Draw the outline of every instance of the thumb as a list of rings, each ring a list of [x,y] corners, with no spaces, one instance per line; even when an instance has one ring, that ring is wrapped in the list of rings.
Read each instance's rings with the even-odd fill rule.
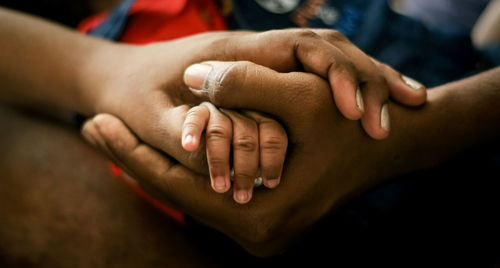
[[[318,105],[318,101],[328,101],[332,102],[328,85],[324,80],[313,74],[296,72],[286,73],[280,73],[266,67],[247,61],[226,62],[218,61],[209,61],[189,66],[184,72],[184,81],[193,93],[205,100],[210,102],[219,107],[235,109],[245,109],[256,110],[271,114],[284,121],[288,118],[297,117],[297,106],[306,109]]]

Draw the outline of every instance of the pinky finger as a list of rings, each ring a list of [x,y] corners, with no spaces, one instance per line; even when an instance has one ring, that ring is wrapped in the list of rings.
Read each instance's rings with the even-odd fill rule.
[[[391,98],[400,103],[406,105],[412,106],[416,106],[421,105],[425,103],[427,99],[427,91],[425,86],[415,80],[411,78],[401,74],[389,66],[385,64],[380,63],[374,60],[376,64],[382,71],[387,82],[389,89],[389,94]]]

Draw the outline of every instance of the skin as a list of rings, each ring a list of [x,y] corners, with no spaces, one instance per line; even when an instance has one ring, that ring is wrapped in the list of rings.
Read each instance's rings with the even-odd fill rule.
[[[182,81],[184,69],[192,64],[206,60],[249,60],[277,70],[286,72],[302,69],[315,73],[329,80],[336,104],[347,119],[360,119],[366,132],[375,139],[385,139],[389,133],[388,124],[381,125],[382,106],[387,102],[389,94],[405,105],[419,105],[425,101],[426,93],[423,87],[413,91],[402,79],[399,73],[365,55],[338,32],[322,30],[299,30],[295,29],[260,33],[244,32],[226,32],[202,34],[173,41],[141,46],[118,44],[83,36],[63,27],[5,9],[0,9],[0,35],[10,41],[0,43],[0,80],[4,89],[0,94],[0,101],[37,109],[52,109],[77,112],[84,115],[107,113],[118,116],[145,142],[167,153],[186,166],[201,174],[209,174],[204,144],[193,152],[184,150],[180,142],[182,126],[185,116],[192,106],[201,103],[201,99],[190,93]],[[244,172],[238,173],[235,179],[243,192],[251,196],[250,176]],[[355,95],[358,84],[365,104],[366,114],[358,108]],[[236,155],[245,155],[245,146],[235,147]],[[258,140],[258,133],[253,131],[253,140]],[[225,170],[226,185],[229,176]],[[241,162],[248,162],[243,157]]]
[[[314,75],[295,73],[277,73],[269,69],[246,62],[233,64],[213,62],[215,78],[219,72],[226,73],[218,87],[208,89],[210,101],[222,107],[237,108],[253,107],[274,115],[286,125],[290,143],[290,149],[283,176],[284,183],[272,191],[258,191],[243,213],[226,198],[220,198],[207,191],[207,182],[185,168],[166,159],[154,149],[139,142],[119,120],[109,115],[100,115],[85,125],[83,132],[99,147],[143,183],[144,187],[166,202],[185,211],[200,221],[225,233],[239,243],[250,253],[259,256],[270,256],[282,251],[300,236],[311,225],[334,209],[360,193],[397,175],[432,166],[470,148],[496,140],[500,134],[497,127],[500,116],[500,111],[494,107],[500,95],[499,68],[467,79],[435,88],[430,91],[428,104],[419,109],[407,109],[392,103],[390,114],[394,119],[394,131],[389,139],[382,142],[375,142],[362,133],[354,122],[344,120],[326,96],[328,92],[328,84]],[[276,97],[284,99],[281,104],[265,101]],[[285,90],[280,85],[288,82],[290,86]],[[304,107],[299,112],[291,107]],[[194,191],[189,196],[185,191]]]
[[[188,110],[183,126],[183,148],[189,151],[195,151],[199,147],[203,132],[205,132],[207,162],[208,164],[212,187],[216,192],[223,193],[229,190],[231,185],[230,178],[230,166],[232,166],[234,174],[233,197],[236,202],[244,204],[250,201],[253,191],[255,178],[261,177],[265,186],[272,189],[279,184],[285,158],[287,143],[286,132],[278,122],[268,116],[257,112],[245,111],[240,112],[229,110],[220,110],[207,101]],[[234,148],[234,152],[231,156],[231,148]]]
[[[2,155],[0,165],[3,185],[0,189],[0,211],[1,215],[0,234],[1,264],[7,267],[31,266],[42,267],[111,267],[115,264],[120,267],[138,267],[149,263],[156,266],[209,267],[231,266],[237,263],[264,264],[238,252],[233,243],[216,236],[180,228],[155,210],[136,195],[111,177],[106,161],[102,156],[83,143],[74,128],[51,118],[41,118],[3,108],[0,110]],[[395,119],[395,129],[408,129],[388,140],[412,141],[422,146],[417,154],[400,161],[412,166],[412,157],[429,160],[417,165],[430,165],[469,147],[498,138],[498,114],[494,108],[498,94],[497,71],[433,89],[429,97],[429,103],[417,111],[391,104],[391,114]],[[276,200],[271,193],[259,192],[260,197],[251,202],[247,213],[239,215],[230,197],[223,199],[210,191],[208,181],[165,157],[136,139],[120,120],[108,115],[101,115],[88,122],[83,134],[93,134],[86,130],[97,130],[96,139],[102,138],[97,145],[112,149],[115,156],[142,176],[142,183],[155,185],[163,191],[163,200],[173,200],[166,193],[179,199],[178,207],[191,207],[191,211],[213,218],[212,223],[224,227],[239,223],[241,228],[232,227],[245,243],[250,243],[256,230],[249,226],[266,218],[260,218],[269,209],[276,213],[277,207],[286,208],[283,204],[267,203],[271,201],[290,202],[285,199]],[[298,263],[298,259],[310,264],[315,261],[302,251],[293,252],[277,261],[270,260],[272,264]],[[292,213],[307,213],[308,205],[299,203]],[[331,252],[317,264],[336,261],[335,252]],[[411,142],[407,146],[390,147],[380,153],[392,150],[396,153],[403,147],[410,152]],[[272,254],[262,241],[261,255]],[[291,233],[280,232],[274,239],[283,239]],[[399,170],[375,170],[381,175]],[[315,80],[316,84],[308,86],[325,86],[323,81]],[[277,213],[277,223],[287,224],[278,220],[283,213]],[[313,239],[306,247],[315,248]],[[373,145],[366,136],[361,135],[365,141]],[[463,136],[451,135],[463,131]],[[142,169],[147,162],[150,169]],[[204,237],[210,242],[203,245]],[[465,109],[475,113],[462,113]],[[191,195],[198,197],[193,202]],[[377,157],[381,163],[386,160]],[[277,190],[289,184],[282,184]],[[464,118],[468,124],[462,124]]]
[[[166,182],[160,182],[165,179],[164,174],[171,175],[178,180],[180,177],[174,177],[174,175],[190,175],[192,178],[182,182],[176,193],[170,197],[164,197],[165,200],[170,199],[170,202],[178,207],[187,207],[189,212],[202,221],[224,231],[239,242],[249,251],[257,255],[270,255],[282,250],[308,226],[320,216],[336,206],[343,200],[348,200],[349,196],[366,188],[378,182],[376,178],[414,168],[411,163],[401,163],[396,170],[382,171],[375,168],[376,177],[374,181],[367,182],[363,180],[373,179],[373,178],[363,177],[361,180],[362,175],[352,174],[352,169],[347,172],[347,165],[337,165],[339,171],[325,170],[324,163],[311,163],[313,160],[309,155],[291,156],[291,171],[285,171],[297,177],[286,184],[291,186],[276,189],[279,194],[274,199],[265,199],[272,195],[269,192],[263,192],[261,202],[265,201],[266,205],[271,204],[268,209],[263,206],[252,205],[246,208],[249,215],[245,215],[241,220],[241,210],[236,209],[234,202],[229,206],[227,202],[230,201],[230,198],[220,198],[220,196],[214,196],[213,193],[208,195],[208,201],[212,200],[216,206],[207,208],[205,211],[192,202],[203,200],[207,195],[202,195],[203,190],[207,190],[207,181],[198,180],[198,183],[205,183],[198,188],[194,187],[195,191],[192,196],[182,191],[189,191],[190,187],[182,188],[182,183],[188,184],[193,182],[193,178],[203,178],[200,175],[195,175],[180,165],[178,169],[179,174],[163,173],[161,171],[170,172],[170,166],[164,166],[171,163],[152,148],[139,142],[134,136],[126,135],[128,132],[121,121],[114,121],[114,127],[110,129],[105,128],[114,117],[99,117],[92,121],[98,134],[105,134],[103,136],[108,138],[114,136],[112,134],[121,134],[114,137],[115,140],[103,140],[98,144],[108,145],[117,153],[115,159],[122,161],[117,161],[128,167],[127,170],[139,178],[148,178],[147,180],[152,180],[151,187],[146,186],[151,192],[167,192],[173,188],[168,189]],[[155,96],[146,99],[143,103],[147,103],[146,100],[152,100],[152,103],[155,103],[155,97],[158,97],[145,89],[145,92],[136,89],[141,87],[136,87],[138,85],[144,86],[144,88],[159,87],[153,84],[158,83],[164,85],[166,81],[157,77],[162,76],[148,70],[157,70],[157,68],[142,68],[142,73],[146,69],[146,75],[137,81],[129,77],[140,72],[135,72],[139,68],[134,65],[127,65],[122,63],[136,62],[141,67],[148,66],[144,63],[144,57],[149,55],[149,60],[158,56],[155,52],[168,51],[164,46],[162,50],[154,50],[150,47],[144,50],[131,49],[130,47],[121,47],[123,50],[110,45],[108,42],[95,43],[95,41],[87,41],[73,34],[67,33],[60,35],[61,28],[59,30],[41,22],[41,28],[36,28],[36,26],[30,36],[36,39],[41,38],[41,42],[37,48],[47,52],[54,51],[54,43],[66,48],[67,45],[75,45],[72,40],[82,41],[76,46],[70,46],[75,49],[73,53],[64,52],[64,49],[55,51],[63,52],[63,55],[71,64],[57,60],[59,55],[54,56],[53,53],[34,54],[29,50],[33,48],[27,40],[18,34],[14,34],[17,30],[31,28],[33,21],[18,18],[15,19],[3,12],[2,18],[8,18],[10,24],[0,24],[4,26],[2,30],[14,37],[13,39],[20,43],[2,43],[4,46],[2,51],[15,51],[14,48],[29,48],[23,51],[28,53],[14,53],[12,54],[2,55],[2,62],[8,65],[2,66],[2,99],[11,103],[39,106],[42,104],[60,108],[72,109],[83,113],[91,114],[96,111],[105,111],[103,107],[108,107],[109,111],[120,111],[120,105],[130,108],[135,112],[145,112],[142,109],[148,105],[135,106],[128,104],[133,103],[125,98],[117,98],[120,94],[113,94],[117,92],[111,90],[102,90],[104,88],[122,88],[126,93],[136,92],[136,95],[132,94],[133,97],[149,95],[145,93],[150,93]],[[264,108],[261,111],[276,111],[275,115],[286,123],[291,123],[290,131],[294,134],[291,140],[299,145],[294,146],[298,152],[311,152],[312,156],[326,154],[326,152],[313,151],[324,146],[319,138],[324,138],[328,142],[324,149],[338,149],[347,151],[346,156],[352,153],[352,159],[363,160],[367,156],[378,160],[379,164],[385,163],[380,159],[380,153],[385,156],[396,158],[394,154],[407,155],[407,150],[413,153],[417,150],[411,146],[409,148],[394,147],[391,146],[376,148],[380,150],[375,150],[371,144],[374,143],[360,131],[359,126],[352,122],[346,123],[335,109],[330,96],[330,86],[321,79],[315,76],[298,77],[299,79],[293,80],[297,73],[290,73],[282,81],[289,81],[287,85],[296,90],[289,91],[292,92],[287,95],[275,95],[276,99],[281,99],[285,97],[297,101],[297,91],[304,90],[312,85],[316,85],[309,98],[305,98],[304,103],[296,103],[296,104],[305,104],[306,107],[312,108],[310,112],[313,114],[294,114],[285,112],[288,110],[277,111],[276,107],[266,107],[258,105],[265,105],[256,103],[254,94],[254,102],[248,105],[243,102],[226,104],[227,107],[239,107],[242,106],[250,107],[253,106],[256,109],[260,107]],[[498,74],[488,76],[465,84],[462,89],[477,87],[477,84],[481,84],[481,89],[490,89],[490,93],[474,92],[481,96],[476,96],[475,94],[465,96],[450,94],[454,96],[451,98],[437,98],[430,103],[443,103],[450,104],[451,107],[446,107],[451,114],[443,114],[435,110],[430,110],[440,116],[435,117],[449,124],[449,129],[445,129],[450,138],[436,144],[425,140],[413,132],[404,133],[408,135],[403,137],[395,135],[400,138],[399,144],[412,144],[414,142],[411,138],[415,138],[418,141],[424,140],[418,144],[424,146],[423,149],[430,148],[435,152],[434,157],[424,163],[419,163],[419,165],[431,165],[466,147],[477,144],[477,142],[484,142],[497,137],[498,133],[494,129],[488,129],[494,126],[499,115],[491,112],[492,108],[495,108],[492,100],[495,100],[496,89],[499,88],[494,76]],[[339,190],[336,194],[325,193],[328,187],[323,187],[327,182],[320,182],[321,178],[330,177],[333,173],[340,178],[342,174],[352,174],[354,180],[350,183],[359,185],[346,185],[338,180],[334,180],[334,182],[340,184]],[[470,129],[465,129],[460,123],[464,121],[452,120],[455,114],[460,114],[464,107],[474,108],[475,112],[459,119],[467,118],[473,125],[486,122],[490,124],[479,125],[473,129],[478,132],[472,132]],[[418,116],[413,122],[422,123],[415,126],[422,126],[429,131],[431,138],[439,137],[442,133],[436,133],[436,128],[432,128],[432,122],[435,126],[439,124],[430,120],[428,122]],[[281,62],[277,66],[273,66],[273,63],[268,64],[278,70],[291,70],[297,67],[296,59],[292,57],[283,57],[291,62]],[[326,133],[310,133],[300,127],[316,127],[312,129],[316,131],[323,126],[320,123],[340,123],[338,126],[341,131],[338,132],[329,124]],[[204,42],[193,42],[201,40],[195,38],[189,40],[193,41],[192,44],[196,43],[194,46],[212,45],[216,40],[208,38],[206,34],[202,39]],[[115,76],[124,79],[118,82],[118,84],[111,83],[107,75],[116,74],[116,70],[124,71],[123,76]],[[197,60],[189,63],[180,61],[184,63],[179,65],[183,68],[194,62],[202,61],[203,59],[217,59],[214,55],[196,56]],[[248,43],[244,38],[239,40],[241,43],[235,42],[223,47],[237,46],[243,52],[249,52],[243,44]],[[327,136],[326,134],[334,134],[343,137],[351,143],[341,143],[341,141],[331,141],[331,135]],[[320,35],[311,35],[311,31],[299,31],[300,36],[310,37],[317,41]],[[131,119],[133,115],[128,115],[129,119],[124,121],[130,125],[135,124],[147,117],[141,117],[135,121]],[[211,94],[219,98],[212,99],[215,103],[224,104],[220,98],[231,94]],[[303,170],[305,164],[311,164],[312,167],[321,165],[311,173]],[[308,210],[312,206],[310,197],[320,200],[320,206],[316,206],[312,210]],[[51,37],[58,36],[56,39],[47,40],[46,37],[38,33],[53,33]],[[102,73],[93,68],[97,66],[105,66],[107,72]],[[255,84],[250,83],[241,89],[255,89]],[[161,67],[162,65],[154,61],[148,62],[150,66]],[[352,152],[352,148],[362,147],[365,152]],[[81,78],[91,74],[95,79],[91,81]],[[174,96],[184,96],[186,93],[168,92]],[[36,74],[25,79],[21,74],[28,73]],[[227,215],[217,215],[217,209],[227,212]],[[178,42],[177,45],[186,48],[186,41]],[[114,106],[110,104],[112,99],[122,101],[120,104],[114,103]],[[339,161],[335,163],[348,164],[346,160],[334,158]],[[176,56],[169,55],[161,59],[176,59]],[[68,68],[68,66],[79,66],[83,69],[74,72],[78,68]],[[479,109],[470,103],[471,100],[476,102],[474,104],[480,103]],[[290,190],[289,195],[297,194],[287,199],[286,190]],[[326,118],[316,117],[323,114],[332,115]],[[364,167],[365,163],[359,161],[360,165],[355,168]],[[187,51],[199,51],[190,46]],[[109,62],[117,62],[116,66],[109,66]],[[306,177],[313,179],[306,181],[299,180]],[[189,196],[197,200],[183,200]],[[56,69],[47,70],[46,64]],[[230,59],[240,58],[232,54]],[[317,118],[322,118],[318,122],[311,122]],[[290,50],[284,49],[278,51],[290,52]],[[177,78],[183,73],[171,76]],[[141,83],[149,80],[154,86],[148,83]],[[332,156],[326,156],[325,161],[330,159]],[[32,91],[32,89],[42,89],[42,91]],[[483,99],[484,95],[488,95],[489,99]],[[324,107],[315,104],[328,104]],[[126,118],[125,114],[115,113]],[[283,43],[289,45],[286,38]],[[235,68],[241,75],[241,69]],[[446,91],[437,91],[447,95]],[[352,132],[355,126],[358,132]],[[270,59],[259,59],[265,62]],[[276,238],[277,235],[284,235],[280,238]],[[177,138],[180,137],[179,133],[175,134]],[[373,162],[367,167],[372,168]],[[262,35],[257,35],[257,41]],[[294,45],[297,39],[292,39]],[[40,58],[42,56],[49,56],[48,58]],[[461,135],[451,135],[451,134],[461,133]],[[255,204],[260,204],[256,198]],[[147,167],[153,168],[152,170],[145,169]],[[123,57],[124,55],[130,55],[130,57]],[[129,86],[137,91],[127,88]],[[411,130],[414,125],[407,128]],[[330,144],[334,142],[338,142],[339,144]],[[182,193],[187,195],[179,197]],[[398,114],[397,112],[391,112],[392,114]],[[421,113],[429,116],[429,113]],[[102,110],[97,109],[95,107],[100,107]],[[304,195],[307,190],[311,191]],[[234,74],[235,71],[227,73]],[[241,68],[241,65],[234,65]],[[54,77],[54,74],[61,77]],[[127,93],[122,96],[129,96]],[[285,223],[282,221],[291,220]],[[279,229],[279,232],[272,232]],[[207,50],[212,52],[217,50]],[[235,81],[245,81],[245,80],[235,80]],[[75,94],[80,98],[75,98]],[[292,118],[292,116],[297,116],[297,118]],[[137,60],[137,62],[133,61],[131,59]],[[140,148],[138,152],[135,149]],[[196,185],[187,185],[187,186],[196,186]],[[303,188],[298,186],[307,186]],[[213,200],[222,200],[222,201],[213,201]],[[152,159],[151,156],[157,157]],[[124,61],[117,60],[119,58]],[[402,83],[400,79],[398,83]],[[146,134],[142,134],[144,138]],[[298,169],[296,173],[294,169]],[[273,36],[280,36],[275,34]],[[248,81],[255,81],[255,80],[248,80]],[[128,82],[135,82],[135,83],[128,83]],[[140,108],[140,109],[133,109],[133,108]],[[151,113],[153,115],[158,113]]]

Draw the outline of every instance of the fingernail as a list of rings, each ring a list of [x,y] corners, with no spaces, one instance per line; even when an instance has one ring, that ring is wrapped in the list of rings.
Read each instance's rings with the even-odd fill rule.
[[[268,188],[272,188],[271,189],[276,187],[277,185],[278,187],[279,182],[279,178],[275,178],[277,179],[268,179],[266,185]]]
[[[238,190],[236,193],[236,200],[240,203],[244,203],[248,201],[248,196],[249,196],[246,190]]]
[[[401,77],[406,84],[414,90],[416,91],[422,89],[424,86],[422,84],[415,80],[411,78],[404,75],[401,75]]]
[[[200,90],[205,88],[205,82],[208,75],[212,69],[212,65],[202,64],[193,64],[186,69],[184,73],[184,81],[187,86],[193,89]]]
[[[358,109],[359,109],[364,112],[364,103],[361,91],[359,87],[359,84],[356,91],[356,102]]]
[[[387,103],[383,105],[381,109],[381,123],[380,123],[382,128],[388,131],[389,131],[390,127],[390,121],[389,114],[388,105]]]
[[[214,188],[219,191],[220,191],[224,190],[226,186],[225,179],[223,176],[218,176],[214,178]]]
[[[183,141],[183,145],[185,145],[193,142],[194,139],[192,135],[189,134],[185,136]]]

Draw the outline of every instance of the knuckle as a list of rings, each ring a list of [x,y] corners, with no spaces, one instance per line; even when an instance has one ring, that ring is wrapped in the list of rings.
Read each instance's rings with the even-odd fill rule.
[[[201,112],[201,107],[199,106],[195,106],[197,107],[194,107],[190,109],[186,112],[186,117],[189,118],[195,118],[199,117],[199,113]]]
[[[376,75],[378,76],[376,76],[371,78],[371,81],[368,82],[371,82],[373,84],[372,89],[373,90],[377,92],[377,95],[379,95],[381,99],[380,98],[381,101],[385,100],[389,98],[389,85],[387,80],[385,77]]]
[[[386,78],[382,74],[378,73],[374,78],[374,82],[377,86],[387,88],[388,86],[388,82]]]
[[[212,154],[211,156],[207,158],[207,162],[208,162],[210,166],[222,166],[227,165],[227,163],[228,161],[222,157],[218,156],[214,156]]]
[[[202,126],[196,122],[188,121],[184,123],[183,129],[185,130],[198,129],[202,128]]]
[[[225,67],[224,69],[216,73],[210,78],[209,85],[210,88],[209,93],[209,98],[211,103],[217,106],[219,106],[226,101],[225,100],[229,98],[233,98],[232,94],[236,93],[235,92],[234,88],[241,85],[245,80],[246,82],[247,72],[249,68],[250,62],[242,61],[237,61],[239,62],[234,62]]]
[[[297,30],[297,36],[300,38],[306,38],[306,39],[310,38],[314,39],[318,39],[321,37],[316,33],[308,29],[301,29]]]
[[[248,135],[244,135],[244,136],[235,137],[233,143],[234,150],[236,150],[248,152],[253,152],[257,150],[257,139],[253,136]]]
[[[349,41],[348,40],[348,38],[343,34],[339,31],[335,30],[325,30],[324,33],[326,38],[332,41],[343,42]]]
[[[283,151],[283,150],[287,145],[286,139],[282,137],[274,136],[270,136],[272,137],[267,137],[261,141],[260,148],[261,146],[261,150],[274,153],[278,153]]]
[[[219,124],[212,124],[208,126],[206,132],[206,138],[208,142],[219,139],[228,139],[230,138],[230,134],[229,129]]]
[[[235,37],[231,36],[232,37],[225,36],[224,37],[220,37],[213,40],[208,43],[206,51],[211,55],[206,57],[207,60],[214,59],[229,60],[233,60],[234,54],[234,49],[232,49],[233,44],[234,40]]]
[[[332,63],[331,68],[333,68],[335,70],[342,71],[348,74],[352,75],[356,75],[358,72],[358,71],[353,62],[347,58],[332,58],[331,61]]]

